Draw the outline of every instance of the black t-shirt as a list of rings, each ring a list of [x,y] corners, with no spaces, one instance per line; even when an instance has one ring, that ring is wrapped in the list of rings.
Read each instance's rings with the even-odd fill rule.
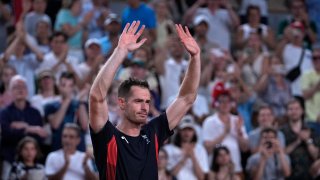
[[[158,152],[159,148],[167,138],[173,134],[169,127],[166,112],[153,119],[141,128],[140,135],[136,137],[129,136],[119,131],[108,121],[102,129],[98,133],[94,133],[91,128],[91,135],[94,151],[95,159],[99,172],[100,180],[110,179],[125,180],[149,180],[158,179],[158,172],[157,168]]]

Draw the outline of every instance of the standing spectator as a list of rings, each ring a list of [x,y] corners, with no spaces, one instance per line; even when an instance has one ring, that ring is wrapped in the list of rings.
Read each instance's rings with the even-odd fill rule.
[[[236,44],[241,48],[245,46],[249,37],[250,33],[256,33],[260,36],[264,48],[273,49],[275,45],[274,33],[273,32],[270,27],[269,27],[261,22],[260,16],[261,12],[258,6],[250,5],[247,9],[247,13],[248,23],[246,23],[240,26],[238,30],[236,40]]]
[[[11,79],[16,73],[16,72],[15,68],[9,65],[5,65],[2,69],[0,75],[0,110],[10,104],[11,104],[12,100],[12,96],[10,92],[9,85]]]
[[[57,15],[57,17],[54,28],[57,31],[61,31],[68,35],[69,39],[68,40],[68,45],[70,46],[69,53],[69,54],[74,56],[76,57],[81,61],[85,60],[84,59],[82,51],[83,39],[85,39],[84,35],[84,31],[88,24],[91,20],[93,16],[93,11],[88,12],[81,20],[80,18],[82,6],[80,0],[72,0],[70,1],[65,1],[65,7],[61,9]]]
[[[238,175],[242,173],[241,158],[241,151],[247,151],[248,143],[248,137],[244,126],[241,118],[237,116],[231,114],[231,107],[232,101],[229,92],[224,91],[219,94],[216,99],[215,106],[217,109],[217,113],[206,118],[203,124],[203,136],[204,144],[206,148],[208,153],[211,154],[216,144],[221,144],[225,146],[229,149],[232,161],[235,166],[235,171]]]
[[[51,70],[54,75],[55,75],[55,79],[59,79],[62,73],[66,71],[70,72],[74,72],[74,71],[77,67],[79,63],[78,59],[72,56],[68,55],[67,35],[62,32],[57,31],[59,32],[54,32],[50,39],[51,52],[48,53],[44,55],[43,61],[39,66],[37,70],[38,74],[39,73],[45,70]]]
[[[80,128],[76,124],[68,123],[64,126],[62,133],[61,139],[62,143],[62,148],[50,153],[46,161],[45,166],[45,172],[49,180],[61,179],[62,180],[83,180],[88,179],[93,180],[98,179],[97,175],[92,171],[92,160],[93,154],[86,153],[78,151],[77,148],[81,140],[80,136],[81,132]]]
[[[309,72],[307,72],[302,75],[301,82],[301,86],[306,105],[306,116],[309,121],[316,122],[320,123],[320,109],[319,111],[320,103],[320,48],[318,48],[313,50],[312,54],[312,58],[313,64],[314,69]]]
[[[316,42],[317,38],[316,34],[317,30],[316,23],[309,19],[306,8],[305,1],[303,0],[290,0],[292,1],[288,1],[288,6],[290,10],[291,16],[290,18],[282,21],[279,25],[278,32],[278,37],[279,35],[282,39],[285,38],[287,32],[289,28],[291,23],[297,21],[304,25],[303,26],[305,30],[305,33],[302,38],[303,38],[303,46],[309,49],[311,49],[311,45]]]
[[[21,139],[27,135],[29,135],[36,138],[40,144],[41,142],[42,144],[43,138],[46,138],[47,134],[43,127],[43,122],[40,114],[37,110],[33,108],[27,100],[28,92],[27,87],[27,83],[26,79],[19,75],[15,75],[10,81],[9,87],[12,94],[13,99],[13,103],[8,106],[0,112],[0,117],[2,142],[1,153],[3,158],[2,175],[2,179],[7,179],[11,168],[11,164],[14,160],[15,153],[15,149]]]
[[[181,121],[180,125],[179,125],[177,134],[174,140],[173,144],[166,145],[164,148],[168,154],[168,168],[177,179],[182,180],[197,180],[195,179],[202,180],[205,178],[205,174],[209,172],[208,157],[206,151],[202,144],[198,142],[198,138],[195,127],[195,122],[186,115]]]
[[[286,142],[286,152],[290,157],[291,161],[292,173],[288,179],[292,180],[311,179],[309,171],[312,164],[317,158],[319,153],[319,141],[315,135],[312,131],[304,122],[303,115],[304,111],[299,101],[295,99],[291,100],[293,101],[288,102],[287,108],[287,112],[288,120],[287,124],[281,129],[285,136]]]
[[[12,10],[9,4],[2,0],[0,2],[0,42],[3,42],[1,43],[0,44],[0,54],[4,51],[7,45],[7,43],[6,43],[8,35],[7,34],[7,29],[11,22],[12,22],[13,18],[14,17],[10,14],[13,12],[11,12]]]
[[[75,83],[75,79],[72,73],[65,72],[61,76],[59,80],[59,86],[58,84],[59,91],[61,95],[61,100],[50,103],[45,106],[45,116],[51,126],[52,130],[52,150],[56,150],[61,148],[61,137],[63,128],[66,123],[77,123],[81,128],[81,142],[78,149],[84,151],[85,147],[84,142],[84,134],[88,127],[88,116],[86,106],[86,102],[85,96],[79,98],[79,100],[75,99],[74,95],[75,87],[76,89]]]
[[[213,158],[211,168],[209,173],[208,174],[208,180],[228,179],[229,180],[240,180],[240,177],[234,173],[234,165],[232,161],[230,156],[230,152],[227,147],[217,145],[214,150],[213,153]]]
[[[271,128],[266,128],[261,131],[260,140],[259,151],[251,156],[250,156],[248,160],[246,169],[249,173],[250,179],[261,180],[273,180],[271,179],[283,180],[291,175],[290,161],[289,157],[281,146],[279,141],[277,138],[277,131]]]
[[[268,22],[268,4],[267,0],[240,0],[241,3],[240,6],[239,14],[241,19],[241,24],[247,23],[248,21],[246,14],[248,7],[253,6],[255,6],[259,8],[261,12],[261,16],[260,19],[261,23],[266,24],[267,26]]]
[[[52,34],[52,32],[51,27],[52,27],[50,19],[48,17],[44,16],[44,17],[39,18],[35,26],[35,39],[37,43],[39,50],[44,54],[46,54],[50,52],[50,38]]]
[[[41,157],[41,152],[39,146],[37,142],[34,138],[30,137],[24,137],[18,144],[17,149],[16,161],[13,165],[9,176],[9,180],[33,179],[45,180],[46,179],[43,165],[38,163]]]
[[[272,110],[271,106],[261,106],[258,111],[257,120],[258,118],[258,127],[249,133],[249,146],[251,153],[255,153],[259,151],[259,144],[261,137],[261,132],[266,128],[275,128],[277,127],[277,123]],[[282,132],[275,129],[277,134],[277,139],[279,142],[280,148],[284,149],[285,147],[285,138],[283,133]]]
[[[158,179],[161,180],[172,180],[176,179],[175,177],[171,175],[171,173],[167,170],[168,158],[168,153],[163,148],[159,150],[158,161]]]
[[[33,0],[32,3],[32,11],[27,13],[24,19],[24,26],[26,30],[27,33],[35,37],[36,33],[36,25],[41,18],[45,18],[49,20],[50,28],[51,26],[51,21],[49,16],[45,14],[45,12],[47,5],[47,0]]]
[[[188,22],[197,16],[201,14],[209,18],[209,30],[207,36],[210,42],[219,45],[219,47],[225,50],[230,50],[231,44],[231,35],[232,29],[237,27],[240,24],[238,16],[234,10],[230,2],[226,0],[210,0],[206,1],[197,1],[185,14],[184,18]],[[205,8],[199,8],[205,5],[209,6]]]

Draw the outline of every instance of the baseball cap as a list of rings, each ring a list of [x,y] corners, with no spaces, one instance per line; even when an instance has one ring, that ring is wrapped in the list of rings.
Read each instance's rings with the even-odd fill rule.
[[[90,38],[92,39],[88,39],[85,44],[85,48],[88,48],[90,45],[95,44],[99,46],[100,47],[101,47],[101,43],[100,43],[99,39],[95,38]]]
[[[208,26],[209,24],[209,20],[207,16],[200,14],[202,15],[198,15],[194,18],[193,23],[193,25],[196,26],[203,22],[205,22]]]
[[[37,23],[43,22],[49,25],[50,26],[51,26],[51,22],[50,18],[44,15],[42,16],[38,19],[36,23],[39,24]]]
[[[121,22],[121,21],[117,14],[113,13],[110,13],[107,17],[104,22],[104,25],[108,25],[113,22],[116,22],[120,24]]]
[[[194,119],[192,115],[185,115],[182,119],[178,127],[179,129],[190,128],[194,129],[195,131],[195,123]]]
[[[39,80],[44,79],[42,78],[49,77],[54,78],[53,72],[50,70],[44,70],[40,72],[39,71],[38,78]]]
[[[135,66],[135,65],[139,67],[144,68],[146,67],[146,63],[143,61],[139,59],[133,59],[131,62],[131,66]]]

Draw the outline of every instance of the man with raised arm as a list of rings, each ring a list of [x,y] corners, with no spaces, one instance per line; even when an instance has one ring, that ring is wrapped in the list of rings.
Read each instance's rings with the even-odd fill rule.
[[[138,32],[139,23],[134,21],[131,25],[127,23],[119,39],[118,45],[109,59],[99,72],[92,86],[89,97],[90,127],[95,157],[101,180],[108,179],[137,179],[141,180],[148,179],[158,179],[157,170],[158,150],[165,139],[172,135],[172,131],[179,123],[182,118],[192,105],[196,97],[196,93],[199,85],[200,73],[200,51],[199,47],[189,32],[188,28],[183,29],[182,25],[176,25],[176,31],[180,40],[190,55],[189,65],[180,89],[178,96],[168,108],[165,112],[148,122],[147,119],[151,98],[147,82],[142,80],[128,79],[121,83],[118,92],[118,104],[122,112],[122,120],[115,128],[108,120],[107,90],[108,91],[118,68],[129,52],[131,52],[139,48],[146,40],[145,38],[138,42],[137,41],[144,29],[144,25]]]

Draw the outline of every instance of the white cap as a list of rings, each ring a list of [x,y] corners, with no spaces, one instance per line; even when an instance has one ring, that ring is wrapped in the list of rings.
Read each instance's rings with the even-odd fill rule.
[[[101,46],[100,41],[99,40],[95,38],[90,38],[92,39],[88,39],[85,44],[85,48],[88,48],[90,45],[95,44],[99,46],[100,48]]]
[[[110,13],[107,17],[104,22],[104,25],[108,25],[113,22],[116,22],[121,23],[121,21],[118,16],[118,15],[114,13]]]
[[[192,115],[185,115],[182,119],[178,127],[180,128],[178,129],[191,128],[195,130],[195,123],[194,119]]]
[[[38,19],[36,23],[38,24],[38,23],[42,22],[46,23],[51,26],[51,22],[50,18],[44,15],[42,16]]]
[[[194,18],[193,23],[194,26],[196,26],[200,24],[202,22],[208,23],[206,24],[209,25],[209,18],[206,16],[201,14],[199,15],[198,15]]]

